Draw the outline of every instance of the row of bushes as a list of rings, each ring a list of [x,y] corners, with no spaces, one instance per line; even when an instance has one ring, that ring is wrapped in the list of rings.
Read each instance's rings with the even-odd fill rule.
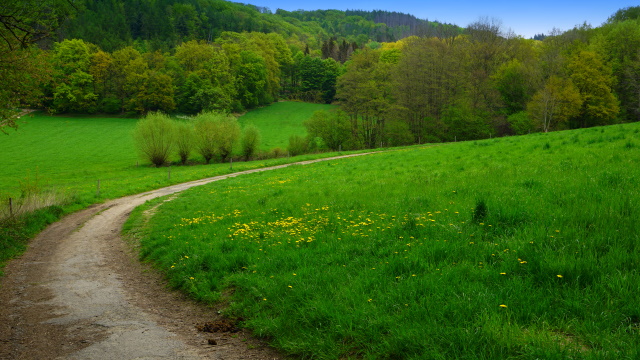
[[[185,165],[191,154],[196,153],[202,156],[207,164],[213,161],[225,161],[230,158],[235,147],[240,143],[242,157],[249,159],[257,153],[260,143],[260,133],[254,125],[248,125],[242,131],[236,117],[218,112],[204,112],[192,118],[183,121],[175,120],[160,112],[152,112],[139,121],[134,131],[134,140],[138,151],[142,157],[158,167],[168,163],[171,156],[175,154],[179,157],[181,163]]]
[[[235,117],[221,112],[210,111],[201,113],[193,118],[175,120],[160,112],[152,112],[139,121],[134,131],[134,140],[140,156],[157,167],[167,164],[172,156],[179,158],[179,162],[184,165],[194,153],[200,155],[208,165],[211,161],[222,162],[239,159],[244,160],[274,158],[327,151],[347,150],[360,148],[349,142],[349,131],[345,132],[335,126],[335,121],[325,121],[345,114],[341,113],[317,111],[305,124],[309,136],[291,135],[286,149],[277,147],[267,151],[260,151],[261,134],[256,126],[248,125],[242,129]]]

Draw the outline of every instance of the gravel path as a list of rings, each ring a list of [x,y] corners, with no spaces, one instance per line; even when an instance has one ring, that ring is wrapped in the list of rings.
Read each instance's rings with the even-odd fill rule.
[[[195,326],[220,320],[215,309],[193,303],[177,292],[167,289],[161,277],[147,266],[138,262],[135,249],[120,238],[122,226],[133,209],[150,199],[176,193],[192,187],[245,174],[366,154],[356,154],[246,171],[172,186],[107,202],[70,215],[51,225],[36,237],[25,254],[9,263],[0,282],[0,359],[237,359],[283,359],[281,355],[243,331],[207,333],[199,332]]]

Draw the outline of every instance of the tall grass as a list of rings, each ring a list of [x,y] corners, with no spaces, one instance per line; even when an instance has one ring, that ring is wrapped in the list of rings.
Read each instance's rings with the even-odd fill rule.
[[[640,125],[628,125],[408,149],[245,176],[189,190],[161,206],[146,224],[139,208],[127,227],[141,236],[142,257],[155,263],[174,285],[202,301],[227,303],[226,314],[245,319],[243,324],[287,353],[314,359],[362,358],[367,359],[637,359],[640,355],[640,273],[640,223],[636,220],[640,210],[640,151],[629,144],[640,144]]]

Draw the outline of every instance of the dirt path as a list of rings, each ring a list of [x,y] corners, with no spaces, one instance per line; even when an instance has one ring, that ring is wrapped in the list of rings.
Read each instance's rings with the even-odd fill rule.
[[[0,359],[280,359],[284,357],[242,331],[233,331],[210,333],[198,332],[196,325],[219,320],[216,309],[195,304],[176,292],[168,290],[159,275],[138,261],[134,250],[120,238],[122,226],[133,209],[148,200],[182,191],[192,187],[249,173],[272,170],[294,165],[289,164],[252,170],[180,184],[107,202],[70,215],[53,224],[33,239],[27,252],[7,265],[4,278],[0,279]],[[294,164],[300,165],[366,154],[357,154],[302,162]]]

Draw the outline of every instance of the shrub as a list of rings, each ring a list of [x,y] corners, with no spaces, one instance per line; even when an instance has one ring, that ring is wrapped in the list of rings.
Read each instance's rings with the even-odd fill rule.
[[[344,111],[333,111],[329,112],[320,110],[315,112],[309,120],[305,121],[304,125],[310,138],[312,139],[316,137],[322,138],[325,145],[332,150],[339,150],[351,138],[351,127],[348,116]]]
[[[240,134],[240,127],[235,117],[218,112],[203,112],[196,117],[195,127],[196,137],[196,149],[204,158],[206,163],[209,163],[212,158],[217,155],[224,161],[231,155],[234,145],[238,141]]]
[[[193,125],[190,123],[180,122],[175,123],[175,144],[178,155],[182,164],[185,165],[193,148],[195,135]]]
[[[166,115],[160,112],[151,112],[137,123],[134,133],[134,137],[135,145],[141,157],[149,161],[157,167],[161,166],[167,162],[173,146],[174,124],[172,120]]]
[[[522,111],[517,113],[512,114],[506,119],[509,125],[516,135],[522,135],[530,133],[535,130],[535,124],[530,118],[526,111]]]
[[[308,141],[304,137],[297,135],[291,135],[289,138],[288,151],[291,156],[295,156],[303,154],[307,152],[308,148]]]
[[[259,148],[261,137],[260,133],[257,127],[253,125],[247,125],[244,130],[241,142],[242,152],[242,157],[243,155],[247,161],[256,153]]]

